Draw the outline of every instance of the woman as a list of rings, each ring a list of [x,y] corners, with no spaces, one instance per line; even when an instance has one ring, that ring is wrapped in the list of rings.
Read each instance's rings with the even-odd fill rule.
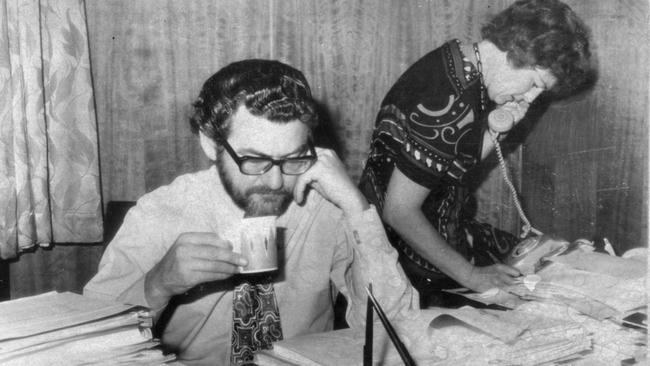
[[[494,149],[493,130],[505,133],[523,118],[530,104],[542,93],[550,93],[559,97],[571,94],[588,83],[591,74],[589,45],[585,26],[568,6],[557,0],[522,0],[514,3],[482,28],[482,41],[465,45],[457,40],[448,42],[421,58],[400,77],[387,94],[378,113],[369,156],[359,185],[369,200],[381,211],[392,243],[399,251],[402,264],[415,287],[422,292],[440,286],[440,281],[451,279],[462,286],[479,292],[513,283],[520,271],[499,262],[519,240],[515,236],[476,222],[463,211],[469,197],[463,178]],[[488,127],[488,112],[496,108],[508,111],[511,121],[505,125]]]

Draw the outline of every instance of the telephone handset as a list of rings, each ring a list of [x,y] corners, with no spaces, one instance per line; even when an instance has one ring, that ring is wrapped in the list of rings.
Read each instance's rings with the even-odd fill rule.
[[[488,127],[493,134],[497,134],[502,133],[509,131],[513,127],[515,122],[514,117],[510,112],[503,108],[497,108],[489,113],[488,118]]]

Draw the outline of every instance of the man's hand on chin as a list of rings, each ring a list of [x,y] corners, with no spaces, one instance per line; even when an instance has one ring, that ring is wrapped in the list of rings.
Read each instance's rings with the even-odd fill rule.
[[[303,203],[306,193],[307,188],[310,187],[317,191],[328,200],[343,210],[348,217],[362,212],[369,208],[369,204],[348,175],[345,167],[335,152],[329,149],[321,148],[317,148],[318,161],[307,171],[298,177],[294,189],[294,198],[299,204]]]

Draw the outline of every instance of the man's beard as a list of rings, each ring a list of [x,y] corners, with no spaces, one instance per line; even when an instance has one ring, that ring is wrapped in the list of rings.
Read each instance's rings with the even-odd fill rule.
[[[280,216],[287,210],[292,200],[292,193],[284,189],[274,190],[264,186],[254,186],[242,191],[234,184],[232,179],[223,167],[221,157],[218,157],[216,165],[221,181],[226,191],[236,205],[245,211],[245,217],[269,216]]]

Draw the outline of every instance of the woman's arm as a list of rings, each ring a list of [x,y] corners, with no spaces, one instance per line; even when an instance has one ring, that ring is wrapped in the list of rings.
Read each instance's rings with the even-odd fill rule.
[[[491,288],[514,284],[514,277],[520,275],[519,271],[506,265],[498,264],[485,267],[476,267],[471,264],[450,246],[431,224],[422,212],[421,206],[431,190],[414,182],[396,168],[393,172],[387,190],[382,218],[419,254],[461,285],[478,292],[486,291]]]

